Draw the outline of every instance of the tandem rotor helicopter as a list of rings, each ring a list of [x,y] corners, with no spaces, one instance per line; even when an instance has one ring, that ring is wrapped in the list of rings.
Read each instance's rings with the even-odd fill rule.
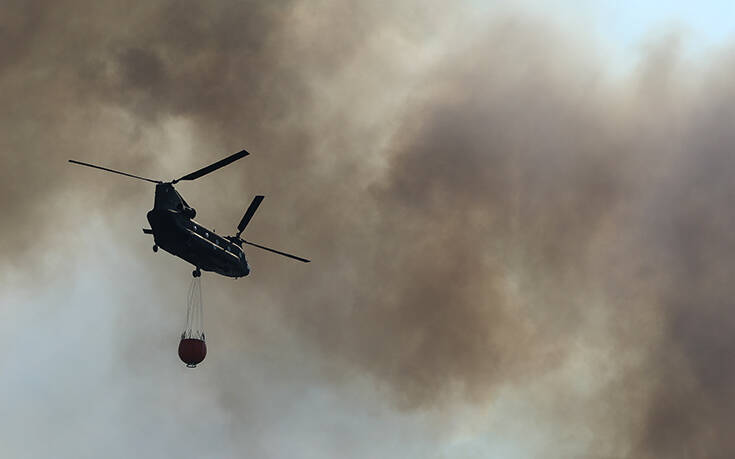
[[[156,184],[154,206],[147,214],[151,229],[143,228],[144,234],[153,234],[154,240],[153,252],[157,252],[159,247],[168,252],[194,265],[193,277],[201,277],[201,270],[215,272],[224,276],[236,278],[247,276],[251,272],[242,247],[243,243],[306,263],[310,260],[260,245],[246,240],[240,237],[264,198],[261,194],[254,197],[237,227],[237,233],[233,236],[220,236],[195,221],[196,212],[172,186],[182,180],[194,180],[210,173],[248,155],[247,151],[243,150],[228,157],[174,180],[167,182],[147,178],[83,162],[69,159],[70,163],[98,169],[154,183]]]

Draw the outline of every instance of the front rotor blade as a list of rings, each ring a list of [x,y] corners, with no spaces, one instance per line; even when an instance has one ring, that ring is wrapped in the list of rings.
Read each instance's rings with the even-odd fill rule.
[[[239,224],[237,228],[238,230],[237,237],[239,237],[253,216],[257,209],[260,204],[265,197],[261,195],[257,195],[253,200],[246,211]]]
[[[243,243],[251,245],[274,253],[288,257],[308,264],[311,260],[306,259],[290,254],[283,252],[270,248],[254,243],[247,241],[243,239],[240,239]]]
[[[70,159],[69,162],[75,164],[81,165],[106,171],[126,176],[146,181],[158,184],[163,182],[139,176],[119,171],[99,166],[83,162]]]
[[[173,183],[183,180],[193,180],[203,176],[229,164],[250,154],[245,150],[241,151],[194,172],[188,174],[178,179],[173,181]]]

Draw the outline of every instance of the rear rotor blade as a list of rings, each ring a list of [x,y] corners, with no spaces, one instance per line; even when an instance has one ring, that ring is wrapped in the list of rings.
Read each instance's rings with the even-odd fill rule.
[[[194,180],[229,164],[250,154],[245,150],[241,151],[194,172],[188,174],[180,178],[173,181],[174,184],[182,180]]]
[[[274,253],[294,259],[308,264],[311,260],[306,259],[290,254],[270,248],[254,243],[247,241],[243,239],[240,239],[243,243],[257,247]]]
[[[146,181],[158,184],[163,182],[139,176],[119,171],[99,166],[83,162],[70,159],[69,162],[75,164],[81,165],[106,171],[126,176]]]
[[[238,230],[236,237],[239,237],[253,216],[260,204],[265,197],[261,195],[257,195],[253,200],[246,211],[241,220],[237,228]]]

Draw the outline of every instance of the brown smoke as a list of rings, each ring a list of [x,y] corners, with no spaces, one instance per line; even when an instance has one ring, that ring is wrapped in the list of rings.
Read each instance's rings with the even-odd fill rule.
[[[248,325],[241,313],[244,284],[256,283],[285,323],[331,362],[334,378],[357,371],[376,379],[401,409],[445,407],[457,401],[489,403],[503,386],[522,385],[558,370],[585,349],[607,356],[611,375],[594,375],[601,399],[581,408],[616,455],[635,457],[732,457],[735,321],[732,317],[733,226],[735,90],[731,49],[689,69],[678,59],[676,37],[657,43],[627,81],[615,80],[592,51],[574,43],[583,40],[538,21],[512,15],[458,32],[424,5],[383,8],[359,2],[237,2],[195,3],[162,1],[135,8],[102,6],[94,2],[10,3],[0,21],[0,87],[6,107],[1,116],[0,244],[9,266],[47,247],[53,230],[69,231],[86,216],[85,207],[121,212],[149,199],[146,186],[67,167],[63,162],[71,157],[166,180],[244,147],[254,152],[246,161],[180,190],[198,210],[202,222],[226,234],[235,225],[252,195],[263,192],[267,197],[248,231],[252,239],[315,259],[306,267],[249,249],[254,276],[225,287],[231,305],[217,312],[235,318],[220,334],[231,334],[232,350],[243,351],[237,332]],[[195,157],[182,157],[173,147],[151,139],[172,123],[184,121]],[[60,193],[75,202],[62,210],[52,204]],[[562,400],[554,409],[563,425],[566,408]],[[143,243],[123,247],[133,253],[150,250]],[[140,231],[135,223],[119,232]]]

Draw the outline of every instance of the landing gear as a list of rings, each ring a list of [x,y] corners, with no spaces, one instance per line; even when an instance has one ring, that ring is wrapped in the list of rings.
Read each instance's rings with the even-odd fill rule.
[[[196,278],[201,276],[201,272],[199,268],[196,268],[192,273],[193,277],[195,277]]]
[[[153,252],[157,252],[158,250],[158,246],[156,245],[155,244],[152,248]]]

